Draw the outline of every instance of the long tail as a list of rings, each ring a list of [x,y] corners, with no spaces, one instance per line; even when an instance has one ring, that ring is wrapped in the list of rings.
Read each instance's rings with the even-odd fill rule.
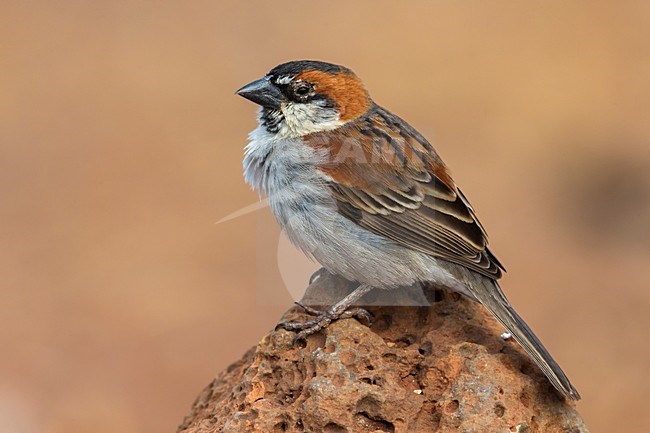
[[[568,399],[579,400],[580,396],[565,374],[538,338],[524,321],[510,305],[496,281],[476,274],[472,272],[472,276],[466,284],[474,296],[506,329],[532,358],[553,385]]]

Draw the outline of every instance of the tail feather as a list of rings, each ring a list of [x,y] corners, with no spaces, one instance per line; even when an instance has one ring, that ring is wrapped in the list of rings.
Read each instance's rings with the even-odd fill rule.
[[[474,280],[468,285],[471,292],[478,301],[500,322],[530,356],[544,373],[557,390],[561,392],[567,399],[579,400],[580,396],[565,374],[538,338],[524,321],[510,305],[497,283],[493,280],[481,276],[479,281]]]

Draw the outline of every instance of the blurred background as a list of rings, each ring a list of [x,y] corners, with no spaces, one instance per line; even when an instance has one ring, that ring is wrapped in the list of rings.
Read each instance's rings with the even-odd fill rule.
[[[647,385],[650,263],[650,3],[645,1],[495,2],[445,1],[307,3],[286,2],[44,1],[1,2],[0,24],[0,431],[10,433],[173,432],[204,385],[272,328],[290,302],[289,295],[273,303],[259,302],[256,263],[259,217],[253,214],[217,225],[219,219],[257,200],[242,179],[241,159],[247,133],[255,127],[255,107],[232,92],[286,60],[309,58],[345,64],[362,77],[376,101],[408,120],[437,146],[489,231],[494,251],[509,270],[503,284],[512,302],[540,336],[584,396],[578,407],[593,432],[650,431],[645,409],[650,393]]]

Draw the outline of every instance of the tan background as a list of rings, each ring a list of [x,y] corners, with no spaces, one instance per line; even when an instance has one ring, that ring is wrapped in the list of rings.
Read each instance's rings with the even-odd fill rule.
[[[585,397],[578,407],[593,432],[648,431],[647,400],[650,258],[650,87],[650,1],[528,2],[412,1],[397,7],[395,2],[301,2],[131,1],[2,1],[0,28],[0,431],[11,433],[142,432],[173,431],[202,387],[274,325],[286,305],[259,306],[255,271],[257,218],[251,215],[216,226],[213,222],[257,199],[242,181],[241,159],[246,133],[254,127],[254,106],[232,94],[235,89],[287,59],[316,58],[348,65],[364,79],[375,100],[407,119],[435,143],[487,225],[495,251],[510,271],[503,284],[511,299],[550,348]]]

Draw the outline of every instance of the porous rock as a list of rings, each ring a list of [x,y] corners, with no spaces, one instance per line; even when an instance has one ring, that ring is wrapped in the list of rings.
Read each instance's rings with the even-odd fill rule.
[[[422,292],[408,294],[399,299],[390,299],[395,293],[371,293],[361,300],[375,318],[370,328],[354,319],[345,319],[333,323],[325,330],[309,337],[304,344],[292,345],[294,333],[283,330],[272,331],[238,361],[217,375],[196,400],[189,414],[178,429],[178,433],[309,432],[319,433],[438,432],[505,432],[588,433],[573,403],[565,401],[552,387],[541,372],[514,341],[501,338],[503,329],[479,304],[457,294],[434,288],[425,288]],[[352,289],[349,283],[327,274],[309,286],[304,299],[311,305],[334,303]],[[308,317],[297,306],[285,313],[284,320],[304,320]],[[386,306],[395,303],[420,306]],[[423,300],[431,306],[421,306]]]

